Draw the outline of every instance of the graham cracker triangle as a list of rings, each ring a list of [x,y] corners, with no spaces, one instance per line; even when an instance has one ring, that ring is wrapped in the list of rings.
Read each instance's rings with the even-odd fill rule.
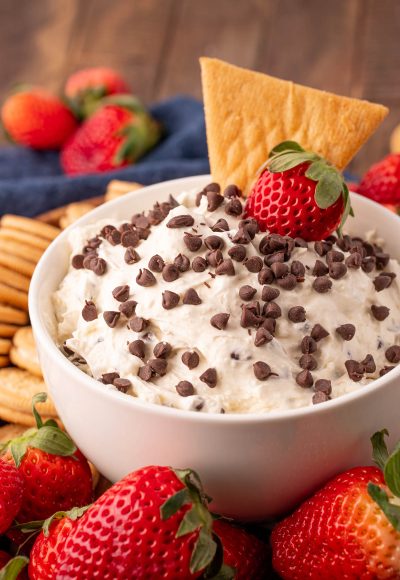
[[[221,60],[204,57],[200,59],[209,156],[213,179],[223,186],[233,183],[240,187],[244,193],[248,193],[260,167],[267,160],[270,150],[284,140],[294,140],[307,150],[313,151],[327,159],[341,171],[376,129],[388,113],[388,108],[362,100],[341,96],[311,88],[231,65]]]

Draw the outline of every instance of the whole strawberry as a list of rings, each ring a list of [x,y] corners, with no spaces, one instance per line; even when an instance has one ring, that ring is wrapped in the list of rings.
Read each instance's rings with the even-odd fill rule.
[[[130,88],[126,82],[119,73],[110,68],[104,67],[94,67],[81,70],[71,75],[67,80],[65,88],[65,94],[74,109],[84,118],[93,113],[101,99],[109,95],[118,94],[130,93]]]
[[[133,97],[119,97],[115,103],[111,102],[101,107],[88,119],[81,126],[66,144],[61,153],[61,163],[65,173],[72,175],[107,171],[123,167],[136,161],[153,147],[160,138],[160,127]]]
[[[22,476],[15,467],[0,459],[0,534],[5,533],[11,525],[14,519],[18,513],[21,507],[24,490],[24,482]]]
[[[24,482],[24,487],[21,506],[17,515],[18,523],[46,519],[57,511],[70,509],[75,506],[83,506],[89,504],[92,499],[92,476],[88,462],[67,434],[58,428],[57,424],[52,420],[47,420],[44,424],[35,408],[35,402],[43,402],[47,396],[44,392],[33,397],[33,407],[38,429],[30,429],[22,436],[7,443],[4,450],[3,460],[15,466]]]
[[[379,203],[400,206],[400,154],[390,154],[376,164],[372,165],[362,179],[357,189],[357,192]]]
[[[396,449],[390,457],[387,451],[383,431],[373,436],[375,460],[383,470],[375,467],[357,467],[337,476],[311,498],[305,502],[290,516],[276,526],[271,535],[274,568],[283,579],[297,580],[318,579],[363,580],[400,579],[400,506],[393,497],[400,494],[400,474],[399,470],[400,448]]]
[[[336,229],[340,230],[349,214],[352,214],[348,189],[339,172],[325,160],[314,153],[305,151],[296,142],[286,141],[275,147],[271,152],[270,157],[263,167],[247,201],[246,211],[247,215],[256,219],[261,230],[293,237],[300,237],[308,241],[321,240],[327,237]]]
[[[15,93],[8,97],[1,110],[1,117],[4,128],[13,141],[21,145],[35,149],[60,149],[77,128],[77,122],[74,116],[67,106],[59,98],[44,90],[35,88]]]

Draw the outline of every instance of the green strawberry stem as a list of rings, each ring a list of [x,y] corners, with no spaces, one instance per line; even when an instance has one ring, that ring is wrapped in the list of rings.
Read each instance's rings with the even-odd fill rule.
[[[48,536],[50,527],[53,521],[62,519],[66,517],[74,521],[78,519],[90,508],[92,504],[81,507],[75,507],[68,511],[60,511],[56,512],[51,516],[45,520],[36,520],[20,524],[16,524],[13,528],[19,530],[24,533],[36,533],[42,530],[45,536]]]
[[[349,215],[354,215],[351,205],[348,188],[341,174],[335,167],[322,157],[312,152],[306,152],[296,141],[285,141],[272,148],[268,159],[259,171],[261,173],[264,169],[268,169],[272,173],[279,173],[287,171],[305,162],[309,163],[305,176],[313,181],[317,182],[315,193],[315,201],[318,207],[322,209],[326,209],[332,206],[342,195],[344,207],[341,222],[338,228],[338,234],[342,237],[342,228]]]
[[[16,580],[19,574],[24,567],[29,563],[29,559],[24,556],[16,556],[9,561],[0,571],[0,580]]]

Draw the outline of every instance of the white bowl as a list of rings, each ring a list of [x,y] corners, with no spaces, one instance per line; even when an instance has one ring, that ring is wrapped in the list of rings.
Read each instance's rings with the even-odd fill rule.
[[[217,512],[249,520],[260,520],[284,513],[328,478],[350,466],[369,463],[371,456],[369,439],[374,430],[389,428],[393,441],[400,438],[400,366],[385,376],[355,392],[313,407],[259,415],[212,415],[179,410],[144,403],[132,397],[107,389],[77,368],[64,357],[55,345],[55,322],[51,298],[67,270],[69,259],[67,237],[71,229],[106,217],[118,219],[149,208],[156,201],[166,199],[168,195],[196,187],[200,189],[211,180],[209,176],[199,176],[165,182],[139,190],[97,208],[72,225],[51,244],[37,266],[31,284],[29,297],[30,315],[45,379],[63,423],[82,451],[112,482],[143,465],[156,464],[195,468],[200,473],[207,491],[215,499],[212,506]],[[350,220],[347,228],[353,236],[374,228],[387,242],[387,250],[399,259],[400,218],[366,198],[351,194],[356,217]]]

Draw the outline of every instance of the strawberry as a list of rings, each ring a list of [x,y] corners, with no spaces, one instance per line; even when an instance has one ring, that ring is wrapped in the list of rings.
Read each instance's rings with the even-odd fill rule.
[[[332,165],[316,154],[304,151],[296,142],[285,141],[273,149],[258,178],[249,196],[246,208],[247,215],[257,220],[261,230],[293,237],[300,237],[308,241],[326,239],[337,227],[340,231],[348,215],[352,213],[349,197],[349,191],[340,174]]]
[[[15,467],[0,459],[0,535],[7,531],[19,511],[21,507],[24,490],[24,482],[22,476]]]
[[[389,154],[382,160],[372,166],[363,177],[357,189],[357,192],[379,203],[400,206],[400,154]]]
[[[24,481],[24,488],[21,507],[17,515],[17,521],[22,522],[45,519],[57,511],[70,509],[75,506],[84,506],[92,501],[92,476],[88,462],[67,434],[61,430],[53,420],[47,420],[44,424],[35,408],[35,403],[45,401],[47,397],[46,393],[40,393],[33,398],[33,410],[37,425],[37,429],[31,429],[21,436],[6,443],[3,447],[3,459],[9,463],[15,465]]]
[[[79,112],[80,116],[84,118],[92,114],[102,98],[109,95],[118,94],[130,93],[129,86],[119,73],[110,68],[104,67],[94,67],[81,70],[71,75],[67,80],[65,88],[65,94],[74,109]]]
[[[395,579],[400,578],[400,510],[398,499],[400,492],[400,445],[389,455],[384,440],[385,430],[375,434],[372,438],[374,449],[374,459],[379,467],[357,467],[339,475],[326,484],[322,489],[304,503],[291,515],[274,528],[271,538],[274,568],[284,579],[297,580],[315,579],[366,580]]]
[[[61,163],[65,173],[72,175],[107,171],[123,167],[134,162],[146,153],[156,144],[160,137],[160,127],[133,97],[118,97],[98,109],[90,118],[86,120],[66,144],[61,153]]]
[[[71,111],[60,99],[43,89],[34,88],[15,93],[8,97],[1,110],[1,117],[3,125],[8,135],[18,144],[35,149],[59,149],[75,131],[77,127],[77,122]]]
[[[11,556],[6,552],[2,550],[0,550],[0,570],[6,565],[11,558]]]

